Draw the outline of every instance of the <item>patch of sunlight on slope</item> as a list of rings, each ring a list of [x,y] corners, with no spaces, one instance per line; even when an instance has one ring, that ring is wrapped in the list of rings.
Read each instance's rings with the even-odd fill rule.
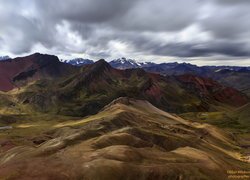
[[[186,146],[188,147],[182,147],[177,149],[171,152],[173,152],[189,158],[195,159],[199,161],[203,162],[203,163],[207,168],[212,169],[217,169],[219,168],[217,164],[213,161],[212,157],[207,153],[201,150],[199,150],[195,148],[190,147]]]
[[[88,117],[81,120],[73,121],[69,121],[61,123],[54,125],[55,128],[58,128],[68,126],[76,126],[80,125],[96,120],[102,120],[103,118],[107,118],[107,117],[109,118],[124,111],[125,110],[119,109],[117,109],[111,112],[107,111],[103,111],[95,115],[91,116]]]
[[[133,107],[129,106],[132,108],[136,111],[140,111],[138,112],[146,114],[148,115],[159,114],[167,118],[167,119],[171,119],[183,124],[190,124],[187,121],[173,114],[168,113],[154,106],[150,103],[148,101],[136,100],[130,102],[132,106]]]
[[[17,128],[24,128],[37,127],[39,125],[35,124],[21,124],[19,125],[14,126]]]
[[[192,123],[193,127],[204,129],[206,129],[209,133],[209,134],[225,143],[233,148],[235,147],[229,138],[219,129],[213,126],[208,124]],[[246,162],[250,162],[248,159],[248,157],[243,155],[242,154],[235,151],[231,151],[220,147],[214,144],[208,142],[213,148],[217,149],[222,152],[226,154],[231,157],[240,161]]]
[[[192,126],[196,128],[205,129],[213,136],[216,138],[229,145],[231,145],[231,143],[228,143],[232,141],[228,138],[226,136],[223,132],[224,131],[222,131],[214,126],[211,126],[213,125],[203,123],[203,124],[195,122],[196,123],[191,123]]]
[[[195,122],[195,123],[189,121],[173,115],[163,111],[157,108],[148,102],[145,102],[143,106],[139,103],[142,103],[142,101],[138,102],[133,104],[136,106],[138,106],[137,109],[144,108],[144,110],[148,111],[152,110],[167,117],[175,120],[181,123],[200,129],[204,129],[209,132],[209,134],[213,136],[214,138],[218,139],[228,145],[233,148],[235,148],[234,144],[230,138],[223,131],[216,127],[209,124],[203,123],[199,123]],[[246,157],[239,153],[234,151],[230,151],[209,143],[210,144],[215,148],[232,157],[238,160],[246,162],[250,162],[249,161],[248,157]],[[193,151],[191,148],[192,151],[190,152],[195,153],[199,150],[197,150]],[[189,148],[188,148],[189,150],[191,149]]]
[[[128,111],[130,112],[146,114],[151,116],[155,114],[159,114],[169,119],[175,120],[176,121],[180,123],[187,124],[187,122],[183,119],[179,117],[172,115],[157,108],[153,106],[153,105],[146,101],[142,101],[138,100],[139,101],[131,101],[129,105],[125,105],[121,103],[116,103],[116,104],[109,107],[107,105],[102,111],[95,115],[90,116],[81,120],[73,121],[69,121],[61,123],[54,125],[55,128],[58,128],[68,126],[75,126],[82,125],[89,122],[97,120],[101,120],[104,118],[111,118],[119,114],[120,113]]]
[[[226,154],[231,157],[238,160],[243,162],[250,163],[250,161],[249,156],[246,156],[240,153],[234,151],[230,151],[222,148],[216,145],[212,144],[210,144],[210,145]]]

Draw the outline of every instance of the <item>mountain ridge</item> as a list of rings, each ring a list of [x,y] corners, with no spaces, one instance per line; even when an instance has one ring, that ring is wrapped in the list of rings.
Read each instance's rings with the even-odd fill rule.
[[[245,95],[234,89],[226,87],[212,80],[195,76],[190,79],[188,75],[183,75],[184,79],[179,76],[163,76],[159,74],[150,73],[140,68],[136,69],[129,69],[121,70],[113,68],[109,63],[102,59],[94,63],[80,67],[75,67],[68,76],[57,74],[56,78],[52,77],[43,79],[35,79],[33,84],[25,85],[18,90],[8,93],[16,98],[19,106],[27,106],[35,111],[74,116],[83,116],[96,113],[103,107],[115,99],[122,96],[147,100],[158,107],[169,112],[182,113],[192,111],[216,111],[217,106],[236,107],[243,105],[250,100]]]

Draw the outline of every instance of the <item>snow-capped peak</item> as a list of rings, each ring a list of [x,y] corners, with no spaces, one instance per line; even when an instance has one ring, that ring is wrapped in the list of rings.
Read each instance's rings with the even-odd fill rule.
[[[87,64],[91,64],[95,62],[92,60],[80,58],[74,58],[76,59],[66,60],[63,62],[77,66],[86,65]]]
[[[139,62],[133,59],[128,59],[124,57],[116,59],[115,59],[110,62],[111,66],[112,66],[119,69],[123,69],[138,68],[142,68],[147,66],[150,65],[155,64],[151,62]]]

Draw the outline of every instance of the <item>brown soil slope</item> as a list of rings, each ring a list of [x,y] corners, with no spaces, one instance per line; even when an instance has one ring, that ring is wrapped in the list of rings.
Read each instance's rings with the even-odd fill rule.
[[[36,146],[30,147],[25,146],[13,148],[6,152],[0,154],[0,178],[13,179],[110,179],[226,179],[227,175],[225,171],[233,169],[248,170],[250,167],[246,160],[239,152],[240,149],[230,135],[208,124],[192,123],[172,114],[167,113],[155,107],[146,101],[123,98],[119,98],[108,105],[101,111],[97,114],[81,120],[64,121],[54,125],[54,131],[45,132],[53,138]]]

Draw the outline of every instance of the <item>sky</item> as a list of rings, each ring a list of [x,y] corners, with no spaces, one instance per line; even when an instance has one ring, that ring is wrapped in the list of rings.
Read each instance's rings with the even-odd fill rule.
[[[186,62],[201,65],[231,65],[250,66],[250,0],[0,0],[0,55],[8,55],[12,57],[21,56],[37,52],[57,55],[60,59],[85,58],[97,60],[102,58],[108,60],[124,57],[142,61],[165,62]]]

